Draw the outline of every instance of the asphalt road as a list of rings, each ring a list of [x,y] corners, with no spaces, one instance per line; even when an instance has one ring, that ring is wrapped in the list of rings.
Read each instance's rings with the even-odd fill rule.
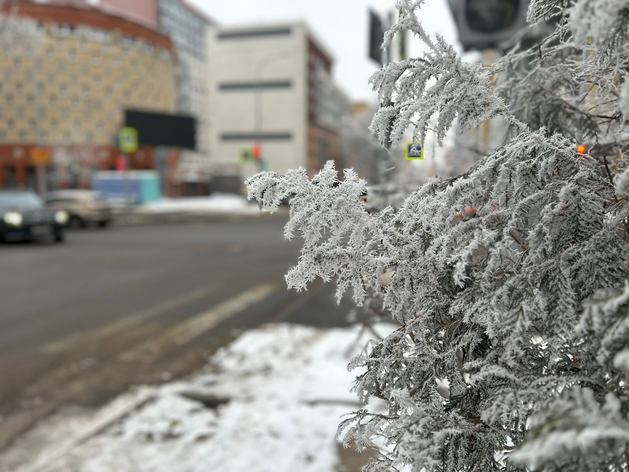
[[[229,342],[242,331],[265,323],[285,321],[323,327],[344,325],[350,302],[335,305],[332,286],[316,284],[307,292],[287,291],[283,276],[298,258],[299,242],[287,242],[282,238],[283,216],[263,216],[233,221],[180,225],[115,227],[104,230],[69,231],[65,244],[0,244],[0,449],[42,418],[67,405],[97,406],[134,385],[160,382],[186,375],[202,366],[213,351]]]

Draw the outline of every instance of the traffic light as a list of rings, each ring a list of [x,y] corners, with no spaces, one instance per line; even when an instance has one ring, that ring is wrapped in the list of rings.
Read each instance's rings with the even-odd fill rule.
[[[369,57],[381,65],[383,64],[382,56],[384,51],[381,48],[384,38],[384,34],[385,32],[382,20],[378,14],[371,10],[370,11],[369,46]]]
[[[262,154],[262,149],[260,144],[258,143],[254,143],[252,147],[252,151],[253,159],[257,161],[261,160]]]
[[[499,49],[506,44],[510,43],[527,26],[526,17],[529,0],[448,0],[451,9],[458,29],[459,39],[465,51],[473,49],[481,50],[486,49]]]

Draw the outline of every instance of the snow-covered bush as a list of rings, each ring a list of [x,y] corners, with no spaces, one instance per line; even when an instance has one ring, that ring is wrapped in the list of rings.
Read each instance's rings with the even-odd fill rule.
[[[462,175],[448,180],[433,179],[408,197],[401,209],[368,214],[360,198],[366,184],[348,169],[340,181],[331,162],[311,181],[303,168],[280,175],[262,172],[248,181],[250,196],[266,207],[276,208],[287,195],[294,195],[285,235],[304,237],[300,261],[287,275],[288,286],[301,290],[317,278],[336,282],[339,297],[350,288],[357,305],[376,293],[401,327],[369,348],[350,365],[366,369],[355,381],[359,398],[381,397],[389,407],[386,415],[360,410],[342,423],[339,430],[346,442],[369,448],[380,437],[387,446],[366,470],[396,471],[407,465],[412,471],[502,471],[530,470],[629,471],[629,265],[627,172],[622,158],[628,147],[623,100],[629,66],[629,3],[616,0],[532,1],[528,14],[532,23],[552,16],[558,23],[554,34],[531,51],[513,51],[491,67],[464,63],[441,38],[429,38],[418,21],[422,1],[400,0],[397,5],[406,12],[384,41],[403,28],[412,31],[429,48],[424,57],[391,64],[371,78],[383,104],[371,127],[385,145],[412,125],[416,140],[423,140],[432,117],[440,140],[456,118],[465,129],[498,115],[511,125],[510,141]],[[589,142],[592,151],[584,157],[576,153],[577,140]]]

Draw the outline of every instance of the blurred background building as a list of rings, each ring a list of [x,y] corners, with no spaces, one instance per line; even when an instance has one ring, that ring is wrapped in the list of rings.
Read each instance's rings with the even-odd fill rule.
[[[176,48],[178,60],[178,88],[179,112],[194,117],[196,121],[196,129],[197,151],[182,151],[177,178],[180,186],[179,195],[191,195],[206,194],[210,191],[211,167],[210,132],[211,127],[208,82],[209,73],[208,40],[208,30],[214,23],[211,19],[191,5],[181,0],[158,0],[157,4],[160,30],[171,38]]]
[[[58,188],[90,188],[93,171],[116,168],[118,130],[123,124],[125,109],[138,109],[164,113],[176,113],[178,104],[175,48],[169,37],[143,25],[98,9],[57,4],[22,2],[2,2],[0,12],[15,18],[28,18],[36,21],[42,35],[41,41],[30,56],[15,56],[6,46],[0,53],[0,73],[2,77],[0,96],[0,186],[9,188],[22,187],[36,188],[42,191]],[[133,169],[151,169],[155,167],[154,147],[142,147],[130,156],[129,167]],[[168,185],[171,189],[175,183],[178,154],[174,149],[168,157]]]
[[[350,104],[344,93],[336,86],[332,78],[332,55],[304,23],[240,27],[220,27],[212,30],[209,38],[211,135],[216,189],[239,189],[244,179],[263,169],[280,172],[302,166],[313,176],[327,160],[335,160],[341,169],[343,160],[340,139],[340,130],[343,120],[350,115]],[[250,149],[259,156],[247,158]]]
[[[333,79],[333,55],[304,22],[222,27],[184,0],[0,0],[0,12],[7,18],[27,18],[35,21],[42,38],[32,54],[14,54],[10,47],[0,51],[0,188],[31,188],[43,192],[60,188],[90,188],[96,170],[121,170],[117,135],[129,110],[192,117],[195,124],[195,147],[186,149],[150,143],[130,155],[124,170],[156,170],[161,178],[163,193],[169,196],[206,195],[214,191],[241,192],[244,179],[263,169],[281,172],[302,166],[313,176],[327,160],[334,160],[338,168],[355,167],[361,176],[377,178],[373,161],[381,154],[366,128],[374,109],[354,114],[349,100]]]

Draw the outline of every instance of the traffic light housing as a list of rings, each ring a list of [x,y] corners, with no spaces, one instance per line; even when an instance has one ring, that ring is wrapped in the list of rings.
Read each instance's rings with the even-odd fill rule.
[[[465,51],[473,49],[479,50],[490,49],[501,49],[521,33],[522,29],[528,27],[526,17],[529,0],[448,0],[452,12],[457,25],[459,40]]]
[[[383,57],[382,43],[383,45],[385,31],[383,23],[379,15],[370,9],[369,46],[369,57],[380,65],[383,65],[382,55]]]

